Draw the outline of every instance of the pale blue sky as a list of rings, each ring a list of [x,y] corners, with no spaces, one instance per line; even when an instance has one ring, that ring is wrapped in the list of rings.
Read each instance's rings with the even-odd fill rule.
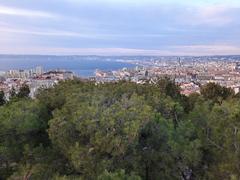
[[[0,53],[15,54],[75,54],[84,55],[88,54],[101,55],[210,55],[233,54],[240,54],[240,0],[40,0],[0,0]]]

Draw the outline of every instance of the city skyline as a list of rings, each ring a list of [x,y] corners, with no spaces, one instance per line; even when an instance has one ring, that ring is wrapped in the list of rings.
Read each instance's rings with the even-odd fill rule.
[[[93,1],[79,0],[66,0],[38,1],[30,0],[20,1],[14,0],[4,1],[0,0],[0,29],[1,35],[0,50],[0,54],[42,54],[65,55],[165,55],[178,55],[235,55],[240,54],[240,44],[239,35],[240,24],[238,20],[240,17],[240,2],[236,0],[227,1],[219,0],[180,1],[172,0],[165,2],[162,0],[142,0],[138,1],[134,0],[130,2],[126,0],[97,0]]]

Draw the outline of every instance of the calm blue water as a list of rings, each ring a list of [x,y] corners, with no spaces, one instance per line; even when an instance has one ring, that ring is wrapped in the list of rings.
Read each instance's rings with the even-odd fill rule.
[[[129,68],[133,68],[135,66],[134,65],[126,63],[116,62],[116,59],[112,59],[105,57],[85,56],[21,56],[15,55],[17,56],[7,55],[0,55],[0,71],[6,71],[12,69],[29,69],[33,68],[37,66],[41,66],[46,70],[62,69],[69,70],[80,76],[86,77],[93,76],[96,69],[107,70],[116,70],[121,69],[125,67]]]

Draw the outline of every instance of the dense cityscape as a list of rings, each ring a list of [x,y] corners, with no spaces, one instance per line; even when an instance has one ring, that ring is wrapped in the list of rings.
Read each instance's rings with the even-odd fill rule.
[[[228,87],[233,89],[235,93],[238,93],[240,88],[240,56],[207,56],[205,57],[129,57],[107,58],[108,61],[117,61],[132,64],[136,67],[134,68],[123,68],[118,70],[110,71],[96,69],[94,77],[84,77],[84,79],[88,79],[94,81],[97,83],[112,82],[116,82],[121,80],[125,80],[141,84],[148,82],[154,83],[159,78],[167,77],[174,80],[181,88],[181,93],[185,95],[189,95],[195,92],[200,93],[200,86],[212,82],[219,84],[222,86]],[[52,87],[60,81],[76,78],[83,78],[68,70],[60,69],[44,71],[44,67],[40,66],[32,69],[23,69],[9,70],[0,74],[0,91],[4,92],[7,100],[9,98],[9,94],[12,89],[18,90],[23,84],[27,84],[31,90],[30,96],[33,98],[39,88],[47,88]]]
[[[108,81],[126,79],[140,84],[146,81],[151,81],[154,83],[155,78],[164,77],[169,77],[170,79],[174,79],[176,83],[180,85],[183,94],[188,95],[195,92],[199,92],[200,86],[208,83],[213,82],[233,89],[235,93],[239,93],[240,83],[240,56],[206,56],[202,57],[160,57],[144,58],[140,60],[122,60],[124,61],[136,65],[136,69],[124,69],[117,71],[106,72],[104,71],[96,71],[96,80],[101,82]]]

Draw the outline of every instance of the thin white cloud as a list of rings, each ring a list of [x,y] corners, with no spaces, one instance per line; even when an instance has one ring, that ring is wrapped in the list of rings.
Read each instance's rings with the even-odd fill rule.
[[[2,27],[4,28],[0,28],[0,32],[12,33],[21,34],[33,35],[46,36],[57,36],[74,37],[91,37],[91,35],[78,33],[69,31],[61,31],[48,29],[40,30],[28,30],[16,28]]]
[[[172,47],[172,50],[176,52],[182,52],[182,55],[219,55],[239,55],[240,53],[240,46],[223,44],[214,44],[212,45],[196,45],[178,46]]]
[[[0,32],[3,32],[11,34],[23,34],[41,36],[55,36],[72,37],[83,38],[87,38],[92,39],[90,38],[105,39],[122,38],[135,37],[133,38],[150,37],[162,37],[167,35],[165,34],[109,34],[88,33],[84,33],[69,31],[49,29],[46,28],[42,29],[35,29],[27,28],[23,29],[18,27],[9,26],[9,24],[3,24],[1,28],[0,26]],[[1,26],[1,22],[0,24]]]
[[[127,6],[131,5],[140,6],[163,5],[173,5],[200,6],[222,5],[231,5],[236,7],[237,5],[239,8],[240,4],[239,0],[95,0],[91,1],[87,0],[63,0],[61,1],[76,5],[87,4],[96,3],[112,5],[123,5]]]
[[[0,14],[4,15],[13,16],[22,16],[31,18],[35,17],[44,18],[57,18],[58,16],[58,15],[43,11],[33,10],[23,9],[12,7],[4,6],[0,5]]]
[[[65,48],[37,47],[26,48],[22,47],[15,47],[13,51],[15,55],[16,54],[29,54],[30,51],[32,55],[33,54],[40,54],[59,55],[100,55],[104,56],[113,55],[154,55],[167,54],[171,53],[167,51],[153,50],[134,49],[120,48]],[[8,53],[8,49],[9,48],[5,47],[0,49],[0,53],[4,54]]]
[[[138,55],[161,56],[183,56],[187,55],[191,56],[220,55],[235,55],[240,54],[240,47],[231,45],[195,45],[191,46],[176,46],[168,47],[164,50],[150,49],[151,50],[141,49],[116,48],[70,48],[58,47],[60,48],[54,47],[14,47],[14,49],[11,48],[11,52],[14,52],[14,54],[29,54],[30,51],[32,55],[33,54],[37,54],[66,55],[101,55],[105,56],[114,55]],[[0,53],[9,53],[8,47],[0,48]]]
[[[219,25],[224,25],[232,22],[233,21],[234,21],[233,17],[230,16],[229,13],[233,8],[228,6],[216,5],[214,6],[208,6],[202,7],[198,9],[198,14],[199,20],[203,23],[211,24],[212,23]]]
[[[182,17],[184,23],[185,22],[192,25],[201,25],[220,26],[225,26],[227,25],[235,22],[239,20],[231,13],[236,12],[238,12],[240,8],[232,6],[231,4],[229,5],[218,4],[218,5],[198,6],[193,6],[186,8],[186,11],[183,16],[179,16]]]

